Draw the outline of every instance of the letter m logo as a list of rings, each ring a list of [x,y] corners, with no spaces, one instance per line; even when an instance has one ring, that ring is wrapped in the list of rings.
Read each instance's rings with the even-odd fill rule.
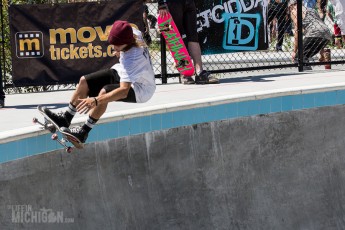
[[[38,58],[43,57],[44,53],[43,40],[43,36],[42,32],[38,31],[31,31],[27,32],[17,32],[15,36],[16,53],[18,58]]]

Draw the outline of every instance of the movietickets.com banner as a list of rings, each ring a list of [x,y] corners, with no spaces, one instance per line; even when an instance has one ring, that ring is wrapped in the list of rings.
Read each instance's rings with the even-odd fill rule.
[[[202,54],[212,54],[227,53],[245,51],[265,50],[268,49],[267,24],[267,20],[268,0],[194,0],[197,8],[197,28]]]
[[[115,20],[125,20],[135,24],[142,30],[143,20],[142,16],[143,5],[141,0],[118,0],[116,1],[88,2],[64,4],[11,5],[9,9],[12,53],[12,78],[15,86],[31,86],[76,83],[80,77],[86,74],[110,67],[115,64],[118,60],[113,54],[114,50],[112,45],[107,42],[107,37],[112,25]]]

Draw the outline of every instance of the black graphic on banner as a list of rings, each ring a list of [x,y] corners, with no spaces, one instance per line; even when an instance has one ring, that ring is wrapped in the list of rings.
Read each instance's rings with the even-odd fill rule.
[[[266,27],[267,19],[266,20],[267,11],[267,0],[196,0],[195,3],[197,7],[198,19],[198,30],[199,38],[202,54],[213,54],[244,51],[264,50],[268,48],[268,43]]]
[[[113,54],[113,46],[107,43],[107,37],[112,25],[115,20],[126,20],[137,25],[141,30],[143,25],[142,14],[142,0],[118,0],[112,1],[62,4],[16,5],[11,5],[9,9],[10,20],[13,72],[13,81],[16,86],[27,86],[57,84],[76,83],[81,76],[101,69],[109,68],[119,60]]]

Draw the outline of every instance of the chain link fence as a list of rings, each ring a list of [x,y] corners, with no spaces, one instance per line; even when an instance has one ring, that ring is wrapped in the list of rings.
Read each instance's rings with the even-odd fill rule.
[[[227,78],[237,74],[228,74],[231,72],[254,72],[271,69],[280,70],[288,68],[303,70],[318,70],[330,68],[340,70],[344,69],[345,59],[345,45],[338,33],[335,33],[335,27],[334,14],[332,18],[332,10],[330,5],[321,0],[321,3],[311,7],[313,11],[321,16],[322,20],[313,23],[313,27],[317,28],[326,26],[332,37],[331,41],[325,47],[328,52],[325,54],[318,53],[312,56],[305,58],[293,58],[296,41],[298,41],[297,53],[302,57],[304,53],[302,48],[303,38],[302,30],[296,30],[302,26],[302,20],[298,20],[297,11],[292,13],[287,0],[269,0],[267,16],[269,47],[267,50],[229,53],[224,54],[204,55],[202,57],[204,68],[211,72],[220,78]],[[174,64],[172,57],[165,47],[165,43],[157,29],[157,14],[158,8],[157,1],[148,0],[143,2],[147,7],[146,16],[148,29],[149,33],[145,37],[150,40],[149,45],[151,56],[156,78],[161,79],[162,83],[166,83],[168,78],[179,76]],[[26,87],[22,89],[15,88],[12,83],[11,77],[10,43],[9,39],[8,5],[25,2],[16,2],[5,2],[2,6],[3,15],[1,19],[2,25],[2,35],[3,39],[1,44],[2,56],[1,62],[3,79],[6,93],[44,91],[65,88],[73,87],[75,85],[31,87]],[[308,49],[312,50],[316,48],[320,45],[317,40],[309,44]],[[57,1],[47,1],[37,2],[31,1],[26,3],[57,3]],[[301,11],[300,17],[303,19],[306,7],[300,7]],[[58,3],[67,2],[77,2],[65,0]],[[300,33],[299,37],[294,34]]]
[[[331,11],[324,0],[320,1],[320,5],[315,4],[312,9],[318,14],[322,12],[320,25],[314,23],[313,27],[321,27],[323,22],[332,35],[332,39],[325,48],[330,51],[324,55],[317,54],[307,59],[302,59],[299,63],[297,58],[295,61],[292,56],[294,49],[295,40],[294,33],[297,33],[297,25],[294,24],[292,19],[297,18],[297,14],[291,14],[288,5],[288,0],[269,0],[267,14],[267,18],[269,46],[268,50],[239,52],[210,55],[203,55],[202,59],[204,67],[221,78],[229,77],[229,72],[244,72],[266,70],[271,69],[300,68],[301,71],[306,70],[319,70],[327,68],[338,69],[344,69],[345,59],[345,45],[339,38],[334,35],[334,19],[332,18]],[[158,4],[154,1],[146,1],[149,9],[149,14],[150,34],[154,42],[150,45],[155,66],[154,65],[156,74],[162,74],[161,63],[160,35],[157,31],[156,19]],[[166,51],[166,77],[174,77],[179,75],[174,66],[173,59],[168,51]],[[317,48],[318,44],[314,43],[309,49]],[[299,49],[303,50],[301,41]],[[303,67],[307,65],[309,68]]]
[[[1,37],[0,35],[1,43],[0,41],[1,49],[1,54],[0,58],[1,64],[1,68],[0,70],[2,78],[0,80],[0,94],[1,92],[1,87],[3,84],[3,90],[5,94],[24,93],[38,92],[47,91],[53,91],[61,89],[65,89],[74,88],[76,84],[62,85],[46,85],[42,86],[22,87],[16,87],[13,85],[11,72],[12,72],[11,46],[10,37],[9,20],[8,9],[11,4],[45,4],[66,3],[77,2],[79,1],[63,0],[3,0],[1,4],[1,16],[0,20],[1,26]]]

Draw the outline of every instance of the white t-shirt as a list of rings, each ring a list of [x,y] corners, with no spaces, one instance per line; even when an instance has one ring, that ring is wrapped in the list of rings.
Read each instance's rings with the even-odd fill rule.
[[[336,19],[338,25],[341,30],[342,35],[344,35],[345,33],[345,14],[344,10],[345,6],[345,0],[330,0],[334,8],[335,15]]]
[[[345,13],[343,8],[345,4],[345,0],[330,0],[330,1],[334,7],[335,16],[337,16],[341,15]]]
[[[120,52],[119,62],[110,68],[117,70],[120,77],[120,82],[131,82],[134,91],[136,96],[136,101],[139,103],[147,102],[153,95],[155,91],[156,87],[154,74],[148,49],[145,47],[134,47],[129,50],[125,52]]]

